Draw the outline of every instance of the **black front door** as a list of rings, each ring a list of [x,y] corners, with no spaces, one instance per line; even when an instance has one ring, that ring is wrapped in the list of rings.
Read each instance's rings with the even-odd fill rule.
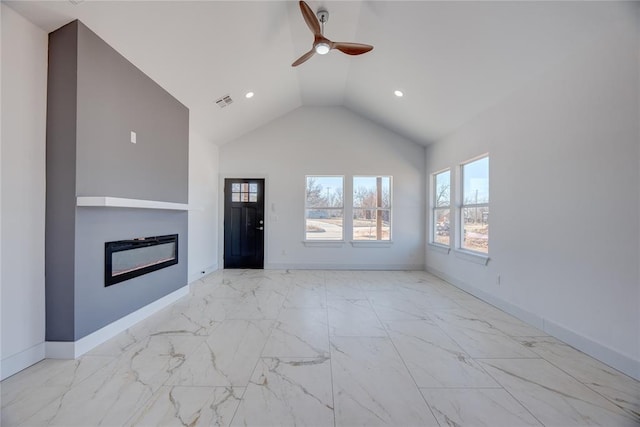
[[[253,268],[262,269],[264,264],[264,179],[225,179],[224,242],[224,268]]]

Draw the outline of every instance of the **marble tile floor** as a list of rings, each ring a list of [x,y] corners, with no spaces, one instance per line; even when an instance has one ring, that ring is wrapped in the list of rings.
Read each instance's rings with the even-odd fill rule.
[[[191,294],[75,360],[45,360],[1,382],[1,426],[272,426],[295,425],[328,426],[608,426],[640,426],[640,383],[425,272],[223,270],[207,276],[192,285]]]

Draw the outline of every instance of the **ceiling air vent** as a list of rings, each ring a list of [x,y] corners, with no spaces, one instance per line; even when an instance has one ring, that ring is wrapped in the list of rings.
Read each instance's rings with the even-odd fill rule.
[[[226,95],[216,100],[216,104],[221,108],[224,108],[232,103],[233,103],[233,99],[229,96],[231,95]]]

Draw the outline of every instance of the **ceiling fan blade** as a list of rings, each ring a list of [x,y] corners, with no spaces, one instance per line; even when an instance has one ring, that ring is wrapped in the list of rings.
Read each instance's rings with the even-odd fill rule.
[[[316,16],[312,10],[305,1],[300,1],[299,3],[300,7],[303,17],[309,28],[315,36],[321,35],[321,31],[320,24]]]
[[[339,50],[344,53],[350,55],[359,55],[371,51],[373,48],[373,46],[365,44],[356,43],[336,42],[332,42],[331,48]]]
[[[295,67],[303,63],[309,59],[315,54],[315,50],[312,48],[311,50],[303,55],[295,61],[292,65],[292,67]]]

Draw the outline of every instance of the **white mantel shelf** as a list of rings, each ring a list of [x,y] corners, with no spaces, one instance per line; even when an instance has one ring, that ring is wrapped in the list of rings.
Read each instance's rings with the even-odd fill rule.
[[[111,197],[104,196],[90,197],[85,196],[81,197],[77,197],[77,206],[81,207],[106,207],[129,208],[155,209],[174,210],[188,210],[188,204],[148,200]]]

